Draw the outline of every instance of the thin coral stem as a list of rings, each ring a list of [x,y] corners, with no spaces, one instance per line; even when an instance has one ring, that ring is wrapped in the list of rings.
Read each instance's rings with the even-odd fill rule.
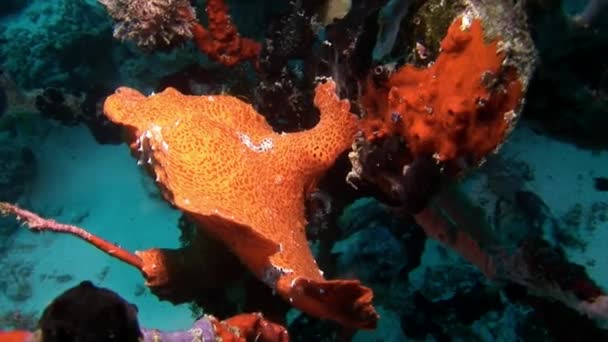
[[[30,230],[37,231],[50,231],[70,234],[80,238],[93,245],[107,254],[135,267],[141,271],[143,267],[142,259],[136,255],[118,246],[92,234],[85,230],[79,227],[71,225],[59,223],[51,219],[45,219],[34,213],[9,203],[0,202],[0,213],[7,215],[12,215],[16,216],[18,220],[22,221],[28,226]]]

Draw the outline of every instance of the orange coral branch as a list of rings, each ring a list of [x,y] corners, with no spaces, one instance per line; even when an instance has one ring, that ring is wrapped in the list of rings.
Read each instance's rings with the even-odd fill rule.
[[[6,215],[9,214],[15,215],[18,219],[23,221],[31,230],[38,231],[50,231],[71,234],[93,245],[102,251],[113,257],[118,259],[140,270],[143,268],[143,263],[141,258],[134,254],[118,246],[96,236],[79,227],[71,225],[59,223],[50,219],[45,219],[34,213],[16,206],[10,203],[0,202],[0,212]]]
[[[227,66],[231,66],[246,60],[253,60],[257,58],[261,49],[261,45],[253,40],[248,38],[242,38],[238,32],[237,28],[232,21],[228,13],[228,9],[223,0],[208,0],[206,6],[206,11],[208,18],[209,28],[207,29],[192,17],[192,30],[193,38],[199,50],[207,55],[212,59],[217,61]],[[182,13],[187,16],[192,16],[187,12]]]

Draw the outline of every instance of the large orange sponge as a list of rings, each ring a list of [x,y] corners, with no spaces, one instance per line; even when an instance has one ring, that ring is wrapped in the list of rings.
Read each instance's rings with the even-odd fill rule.
[[[301,310],[321,318],[331,319],[351,327],[374,328],[378,317],[371,304],[372,292],[355,280],[325,280],[312,255],[305,234],[305,199],[315,187],[319,178],[334,162],[338,155],[350,147],[357,130],[356,118],[349,112],[349,102],[337,98],[333,81],[329,81],[316,87],[315,104],[322,114],[318,125],[309,131],[287,134],[275,133],[262,117],[249,104],[230,96],[185,96],[170,87],[161,93],[146,97],[132,88],[120,88],[105,101],[104,111],[111,120],[127,127],[131,148],[142,163],[148,166],[155,176],[166,199],[193,218],[209,233],[224,242],[257,277],[273,288],[285,299]]]

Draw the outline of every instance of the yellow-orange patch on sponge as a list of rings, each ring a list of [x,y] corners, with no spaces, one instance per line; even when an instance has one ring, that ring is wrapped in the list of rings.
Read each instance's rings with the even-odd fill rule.
[[[334,162],[338,155],[350,147],[357,129],[356,119],[349,111],[349,102],[337,98],[333,81],[316,86],[315,104],[322,115],[317,126],[308,131],[288,134],[275,133],[262,117],[249,104],[230,96],[186,96],[171,88],[157,94],[147,97],[132,89],[121,88],[104,103],[104,111],[111,120],[126,127],[132,150],[142,163],[148,166],[156,177],[166,199],[196,220],[202,228],[225,243],[258,278],[277,290],[280,295],[297,307],[315,316],[334,320],[349,326],[365,328],[374,327],[378,317],[371,305],[371,291],[355,280],[325,281],[312,255],[305,236],[305,198],[314,188],[320,177]]]

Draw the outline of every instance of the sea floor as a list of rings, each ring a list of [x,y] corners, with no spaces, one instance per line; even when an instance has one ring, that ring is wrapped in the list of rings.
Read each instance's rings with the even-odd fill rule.
[[[71,128],[54,125],[45,138],[32,138],[30,146],[33,150],[37,159],[38,177],[29,192],[27,206],[43,215],[61,222],[76,224],[99,236],[116,243],[128,250],[133,251],[156,247],[179,247],[177,223],[179,213],[162,200],[153,183],[136,164],[126,145],[114,146],[103,146],[96,143],[86,127]],[[110,257],[88,244],[71,236],[48,233],[35,233],[23,228],[16,233],[4,267],[17,264],[22,273],[29,273],[28,280],[31,284],[31,296],[25,300],[16,302],[0,295],[0,306],[3,311],[17,310],[23,313],[41,310],[55,297],[68,288],[84,280],[90,280],[99,286],[110,288],[138,307],[141,326],[163,329],[188,328],[192,322],[191,313],[186,305],[174,306],[167,302],[162,302],[149,292],[139,271]]]
[[[606,250],[608,239],[608,192],[597,191],[594,187],[594,177],[608,177],[608,151],[591,152],[578,149],[574,146],[554,143],[555,147],[549,146],[550,151],[543,147],[543,142],[548,140],[529,134],[528,151],[522,149],[522,153],[526,152],[528,158],[532,160],[531,164],[536,168],[538,180],[534,182],[534,186],[540,194],[546,194],[546,202],[557,217],[564,217],[573,206],[581,204],[584,218],[579,233],[587,245],[584,252],[573,249],[567,250],[570,259],[586,267],[589,274],[603,289],[608,289],[608,254]]]
[[[561,142],[537,133],[524,122],[519,124],[508,141],[499,152],[502,159],[513,163],[524,164],[533,178],[525,183],[524,189],[534,192],[549,207],[549,213],[561,230],[580,242],[571,246],[561,245],[570,261],[585,266],[588,273],[602,288],[608,289],[608,255],[605,250],[608,239],[608,192],[598,190],[594,187],[595,177],[608,177],[608,151],[593,151],[579,148],[572,144]],[[551,242],[554,232],[550,231],[554,226],[550,224],[544,224],[544,236]],[[485,191],[478,187],[476,191]],[[476,196],[475,190],[470,195]]]

